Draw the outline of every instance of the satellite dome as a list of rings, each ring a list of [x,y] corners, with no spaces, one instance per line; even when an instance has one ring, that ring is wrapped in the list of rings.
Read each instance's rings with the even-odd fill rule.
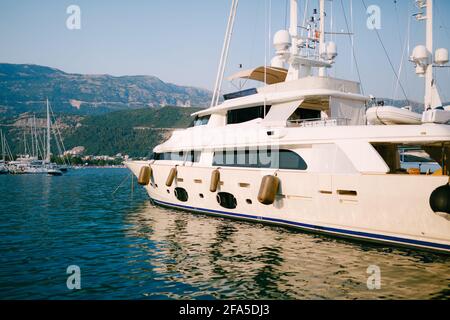
[[[447,64],[449,61],[449,52],[448,50],[444,48],[439,48],[441,49],[437,49],[435,53],[435,60],[436,64],[441,65],[441,66]]]
[[[414,47],[414,49],[412,55],[412,57],[411,57],[414,62],[422,64],[428,64],[428,61],[430,53],[429,53],[427,48],[425,46],[421,45]]]
[[[285,51],[289,49],[291,45],[291,38],[289,32],[286,30],[279,30],[279,31],[275,33],[273,42],[274,46],[277,51]]]

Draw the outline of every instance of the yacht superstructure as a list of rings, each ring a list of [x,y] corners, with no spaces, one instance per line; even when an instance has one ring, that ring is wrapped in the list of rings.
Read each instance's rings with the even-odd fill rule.
[[[240,72],[229,79],[242,78],[265,82],[266,86],[226,95],[223,104],[213,103],[211,107],[194,114],[195,119],[192,127],[174,132],[168,140],[154,149],[154,158],[149,161],[132,161],[125,163],[144,186],[152,200],[159,205],[213,215],[295,227],[304,230],[372,241],[450,252],[450,115],[437,101],[433,75],[427,70],[434,68],[429,42],[426,60],[421,49],[413,58],[417,68],[427,74],[426,107],[421,124],[409,124],[367,125],[366,106],[370,98],[363,95],[358,82],[333,78],[327,75],[327,69],[331,68],[337,55],[336,44],[325,40],[324,22],[325,18],[324,0],[320,1],[319,29],[309,29],[307,37],[300,37],[297,31],[297,0],[290,0],[291,10],[291,29],[277,32],[274,37],[276,56],[270,65]],[[412,168],[401,168],[400,150],[409,148],[418,149],[439,165],[439,169],[425,172]],[[432,0],[417,2],[427,10],[427,29],[432,23]],[[445,50],[439,49],[439,64],[446,63]],[[310,54],[311,48],[318,54]]]

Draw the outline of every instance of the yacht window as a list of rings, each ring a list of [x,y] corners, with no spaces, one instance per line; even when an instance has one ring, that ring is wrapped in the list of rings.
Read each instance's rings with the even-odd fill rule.
[[[269,111],[271,106],[266,105],[268,106],[259,106],[247,108],[231,110],[227,112],[227,124],[237,124],[253,120],[259,118],[264,118],[267,114]]]
[[[288,150],[233,150],[229,150],[227,151],[218,151],[214,153],[213,164],[214,166],[235,167],[264,168],[275,168],[293,170],[306,170],[308,166],[302,157],[295,152]]]
[[[184,152],[180,151],[181,152],[174,152],[156,153],[154,155],[154,159],[157,160],[166,160],[179,161],[183,161],[184,159]]]
[[[201,116],[203,117],[196,116],[190,126],[191,127],[200,126],[208,124],[210,117],[210,115],[206,115],[208,116]]]
[[[288,121],[297,121],[311,119],[321,119],[321,111],[319,110],[308,109],[302,108],[297,108],[295,112],[291,115]]]
[[[247,96],[255,94],[257,94],[257,89],[255,88],[250,88],[252,89],[248,89],[240,91],[227,94],[223,95],[224,99],[225,100],[229,100]]]
[[[191,151],[185,152],[182,151],[178,152],[172,152],[158,153],[154,153],[152,159],[161,161],[162,160],[180,161],[195,162],[199,162],[201,152],[199,151]]]
[[[200,151],[190,151],[187,156],[186,161],[189,162],[198,162],[200,161],[200,157],[201,153]]]

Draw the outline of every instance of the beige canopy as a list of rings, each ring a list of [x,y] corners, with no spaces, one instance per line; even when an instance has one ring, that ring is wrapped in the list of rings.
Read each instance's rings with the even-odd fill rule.
[[[269,67],[262,66],[254,69],[244,70],[237,73],[228,78],[229,82],[236,79],[247,79],[254,80],[267,83],[268,84],[273,84],[283,82],[285,81],[288,72],[289,71],[283,68]]]

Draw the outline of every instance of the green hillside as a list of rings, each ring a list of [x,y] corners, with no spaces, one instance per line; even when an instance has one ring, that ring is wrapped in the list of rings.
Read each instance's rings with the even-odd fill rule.
[[[64,143],[67,150],[77,146],[82,146],[86,148],[85,154],[96,155],[115,155],[119,153],[127,154],[133,157],[144,157],[150,155],[153,147],[167,139],[174,128],[185,128],[193,121],[189,115],[201,109],[199,108],[165,107],[111,112],[107,114],[86,116],[57,115],[57,118],[63,122],[62,134]],[[24,153],[24,130],[28,140],[30,128],[22,123],[25,116],[23,114],[20,118],[11,118],[1,124],[0,128],[5,132],[13,154]],[[59,154],[56,145],[52,143],[52,153]],[[37,114],[38,120],[43,122],[44,114]],[[44,134],[44,126],[38,129],[42,138]],[[28,141],[29,147],[32,142]]]

